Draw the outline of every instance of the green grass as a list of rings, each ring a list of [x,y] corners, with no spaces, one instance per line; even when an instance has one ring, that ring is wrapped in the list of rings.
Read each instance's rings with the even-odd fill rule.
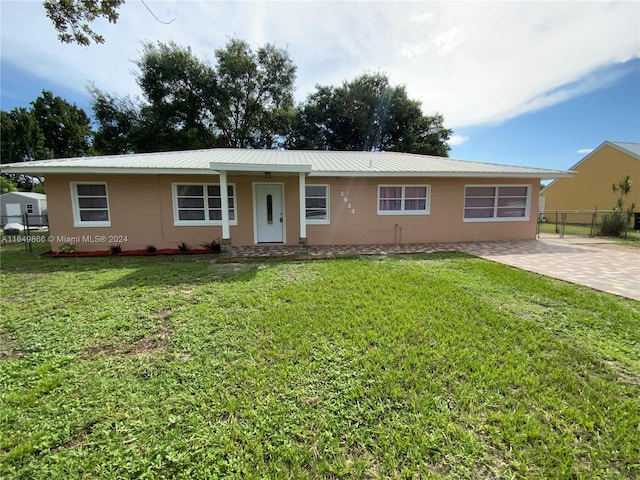
[[[48,479],[67,478],[588,478],[638,478],[640,471],[640,303],[456,253],[371,259],[214,263],[211,257],[171,257],[37,258],[18,246],[1,246],[2,314],[0,324],[0,478]]]
[[[629,229],[626,238],[618,237],[601,237],[612,240],[619,244],[623,245],[632,246],[640,248],[640,233],[635,231],[636,230]],[[589,236],[591,232],[591,228],[590,225],[573,224],[566,224],[564,231],[565,235]],[[558,232],[556,232],[556,223],[541,223],[538,230],[542,233],[559,233],[562,225],[558,225]],[[599,233],[599,226],[595,226],[594,231],[596,237],[600,237]]]

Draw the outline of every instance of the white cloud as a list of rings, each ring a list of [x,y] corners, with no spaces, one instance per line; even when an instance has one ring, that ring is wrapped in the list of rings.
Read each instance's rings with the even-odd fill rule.
[[[60,44],[40,2],[1,1],[1,32],[2,58],[40,76],[57,79],[59,83],[83,93],[88,81],[95,81],[97,88],[121,94],[138,94],[132,61],[140,58],[140,41],[170,41],[191,46],[197,56],[214,60],[214,51],[235,35],[257,47],[268,41],[288,50],[297,67],[297,99],[302,100],[319,84],[338,84],[366,71],[386,72],[393,83],[406,85],[410,97],[421,100],[425,113],[442,112],[447,127],[456,128],[498,122],[561,102],[611,84],[617,79],[603,68],[640,56],[640,4],[636,2],[463,2],[253,2],[168,1],[147,3],[161,20],[176,20],[169,25],[158,23],[138,1],[124,3],[117,25],[100,23],[97,28],[106,38],[106,44],[87,48]]]
[[[449,138],[448,144],[451,146],[457,146],[467,142],[470,138],[468,136],[458,135],[451,135],[450,140]]]
[[[579,149],[575,152],[577,153],[585,155],[590,153],[595,149],[591,148],[582,148],[584,149]]]

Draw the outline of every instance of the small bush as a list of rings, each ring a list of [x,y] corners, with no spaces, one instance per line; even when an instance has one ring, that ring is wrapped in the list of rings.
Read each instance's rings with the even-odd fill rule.
[[[109,248],[110,253],[113,255],[114,255],[118,254],[122,252],[122,249],[121,245],[111,245]]]
[[[65,243],[61,245],[60,245],[58,249],[58,253],[75,253],[76,251],[76,245],[69,243]]]
[[[182,243],[178,244],[178,249],[183,252],[190,250],[190,246],[184,242],[180,242]]]
[[[601,235],[606,236],[613,236],[617,237],[621,236],[624,232],[627,220],[626,215],[618,212],[604,216],[601,227]]]
[[[218,254],[221,250],[220,244],[218,240],[217,239],[211,242],[206,242],[201,244],[202,247],[213,252],[218,252]]]
[[[148,253],[155,253],[157,250],[157,248],[153,245],[150,244],[146,246],[145,251]]]

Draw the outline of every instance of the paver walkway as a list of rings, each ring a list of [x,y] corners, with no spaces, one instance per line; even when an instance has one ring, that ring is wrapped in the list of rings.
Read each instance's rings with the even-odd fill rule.
[[[397,245],[341,246],[309,246],[304,253],[311,257],[327,257],[346,254],[377,255],[408,253],[463,252],[489,260],[633,299],[640,300],[640,249],[631,247],[623,248],[603,248],[602,241],[593,241],[566,237],[562,239],[554,238],[543,238],[535,240],[491,242],[475,242]],[[269,246],[233,247],[232,257],[290,257],[300,255],[301,251],[298,246],[270,245]]]
[[[630,247],[617,249],[611,248],[602,248],[602,244],[577,241],[566,237],[562,239],[543,239],[513,242],[483,242],[461,245],[461,250],[479,257],[556,278],[640,301],[640,249]]]

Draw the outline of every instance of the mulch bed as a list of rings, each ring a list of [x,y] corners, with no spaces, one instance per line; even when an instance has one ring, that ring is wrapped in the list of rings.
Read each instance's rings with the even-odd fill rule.
[[[192,249],[184,251],[177,249],[159,249],[154,252],[148,252],[145,250],[125,250],[119,253],[115,254],[108,251],[77,252],[69,253],[59,253],[50,251],[40,255],[46,257],[95,257],[118,256],[147,256],[170,255],[202,255],[219,254],[220,252],[204,249]]]

